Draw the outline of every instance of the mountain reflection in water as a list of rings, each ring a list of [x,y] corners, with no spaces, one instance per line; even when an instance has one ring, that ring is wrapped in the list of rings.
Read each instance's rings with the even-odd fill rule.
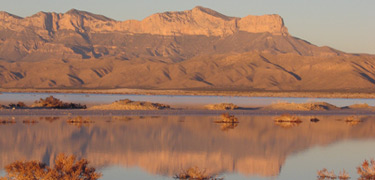
[[[234,126],[212,123],[219,118],[215,116],[181,116],[139,117],[132,116],[128,117],[83,117],[90,120],[90,123],[78,126],[70,124],[66,121],[76,117],[0,117],[1,120],[10,120],[14,119],[17,123],[7,124],[0,124],[0,169],[17,160],[38,160],[48,163],[53,163],[58,153],[73,154],[80,158],[85,158],[89,160],[90,164],[99,169],[104,169],[108,167],[120,166],[126,168],[138,167],[151,174],[171,177],[184,169],[196,166],[205,169],[209,174],[238,173],[243,175],[271,177],[279,175],[282,167],[288,157],[296,153],[305,151],[316,146],[325,146],[345,140],[354,140],[375,139],[375,124],[374,117],[360,117],[362,122],[355,125],[349,125],[344,121],[346,116],[320,116],[318,123],[310,122],[310,117],[301,117],[302,122],[297,126],[292,126],[288,128],[282,127],[274,123],[272,116],[238,116],[239,123]],[[28,124],[22,122],[26,120],[34,120],[38,123]],[[316,172],[316,168],[311,170]]]

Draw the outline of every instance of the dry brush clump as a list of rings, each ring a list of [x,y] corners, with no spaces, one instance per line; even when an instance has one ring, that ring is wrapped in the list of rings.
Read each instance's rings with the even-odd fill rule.
[[[13,109],[27,108],[27,105],[23,102],[19,102],[16,104],[12,103],[8,105],[8,108]]]
[[[206,174],[206,170],[204,169],[200,169],[197,167],[192,167],[185,170],[183,170],[178,174],[174,176],[174,179],[192,180],[223,180],[223,178],[218,178],[213,175]]]
[[[357,167],[357,172],[360,176],[359,180],[375,180],[375,160],[373,159],[369,160],[371,161],[365,160],[364,161],[361,165]]]
[[[35,101],[32,107],[37,108],[48,108],[65,109],[86,109],[86,105],[84,105],[73,103],[66,103],[52,96],[50,96],[44,99],[40,98],[40,100],[39,101]]]
[[[310,122],[316,123],[320,121],[318,118],[314,117],[312,117],[311,119],[310,117]]]
[[[221,127],[220,127],[222,131],[228,131],[228,130],[236,128],[238,125],[238,123],[221,123]]]
[[[299,125],[299,124],[303,122],[296,116],[288,114],[283,114],[279,116],[274,118],[275,124],[276,125],[286,128],[294,127]]]
[[[23,120],[23,123],[26,124],[34,124],[38,123],[38,121],[33,119],[29,120]]]
[[[222,113],[220,117],[222,118],[219,120],[215,121],[215,123],[239,123],[238,119],[233,115],[229,115],[229,113],[224,113],[223,115]]]
[[[219,104],[213,104],[207,105],[204,107],[210,110],[232,110],[240,108],[236,105],[232,103],[221,103]]]
[[[95,180],[99,179],[103,174],[96,172],[96,168],[90,167],[88,161],[84,159],[77,160],[75,156],[67,156],[63,154],[59,154],[56,158],[55,162],[54,167],[49,167],[44,163],[37,161],[17,161],[13,163],[6,166],[5,170],[7,174],[5,177],[0,178],[2,180],[59,180],[57,179],[66,180]]]
[[[317,172],[318,176],[318,180],[332,180],[337,179],[342,180],[346,180],[350,179],[350,177],[348,173],[347,173],[345,169],[344,168],[342,172],[341,170],[338,176],[334,173],[333,169],[332,171],[328,171],[325,167],[324,169],[320,170]]]
[[[94,122],[88,118],[84,118],[80,116],[73,118],[67,120],[66,122],[69,124],[74,125],[78,127],[82,127],[84,125],[89,125],[89,124]]]
[[[0,125],[1,125],[15,124],[16,122],[16,121],[12,119],[13,120],[1,120],[0,118]]]
[[[362,122],[359,117],[354,116],[350,116],[346,118],[345,121],[348,125],[353,126],[359,124],[361,122]]]

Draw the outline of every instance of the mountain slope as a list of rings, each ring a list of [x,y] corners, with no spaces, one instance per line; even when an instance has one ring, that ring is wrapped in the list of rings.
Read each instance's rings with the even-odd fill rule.
[[[229,17],[207,8],[197,7],[189,11],[159,13],[150,16],[141,21],[134,20],[118,21],[99,15],[73,9],[63,14],[40,12],[30,17],[23,18],[0,11],[0,88],[116,88],[179,89],[251,90],[330,90],[367,91],[374,88],[375,82],[374,64],[375,56],[349,54],[327,47],[318,47],[289,34],[281,17],[277,15],[249,16],[243,18]]]

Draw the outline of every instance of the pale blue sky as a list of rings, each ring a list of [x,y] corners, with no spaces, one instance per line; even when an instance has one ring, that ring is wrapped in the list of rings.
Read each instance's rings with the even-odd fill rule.
[[[375,0],[0,0],[0,11],[6,11],[10,13],[24,17],[32,15],[39,11],[53,12],[65,12],[70,9],[74,8],[104,15],[111,18],[118,20],[136,19],[140,20],[156,12],[188,10],[198,5],[210,8],[229,16],[243,17],[247,15],[278,14],[282,16],[287,27],[292,35],[306,40],[312,43],[320,46],[327,45],[343,51],[357,53],[368,53],[375,54]]]

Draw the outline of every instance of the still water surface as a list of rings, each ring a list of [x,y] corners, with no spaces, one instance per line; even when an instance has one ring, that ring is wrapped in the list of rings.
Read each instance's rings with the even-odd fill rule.
[[[240,123],[235,126],[230,126],[212,123],[220,117],[214,116],[177,116],[143,117],[136,116],[88,117],[94,123],[78,125],[68,124],[66,120],[73,117],[64,116],[60,117],[15,117],[16,124],[0,125],[0,169],[17,160],[38,160],[51,164],[57,154],[62,153],[88,159],[90,164],[103,173],[103,179],[171,179],[183,169],[195,166],[205,170],[210,174],[215,174],[226,179],[235,180],[245,179],[258,180],[278,179],[282,180],[299,179],[316,179],[316,171],[325,168],[333,170],[337,173],[345,167],[353,179],[358,178],[355,168],[365,159],[375,158],[375,117],[369,116],[361,116],[362,123],[351,125],[344,122],[345,116],[317,116],[321,121],[317,123],[310,122],[309,117],[302,117],[303,123],[290,127],[282,127],[274,123],[272,116],[238,116]],[[36,124],[24,124],[23,120],[37,120]],[[0,116],[0,119],[11,119],[14,117]]]
[[[375,106],[375,99],[356,99],[334,98],[295,98],[273,97],[250,97],[228,96],[198,96],[176,95],[131,95],[109,94],[76,94],[54,93],[4,93],[0,95],[0,104],[16,103],[19,101],[25,102],[27,104],[32,104],[35,100],[39,100],[39,98],[45,98],[51,95],[66,102],[71,102],[85,104],[89,106],[95,104],[107,104],[122,99],[129,99],[135,101],[148,101],[161,103],[170,105],[173,107],[190,107],[194,106],[197,107],[209,104],[224,103],[222,102],[233,103],[240,106],[250,107],[267,105],[279,102],[292,102],[296,103],[315,102],[327,102],[340,107],[361,103],[366,103],[371,106]]]

